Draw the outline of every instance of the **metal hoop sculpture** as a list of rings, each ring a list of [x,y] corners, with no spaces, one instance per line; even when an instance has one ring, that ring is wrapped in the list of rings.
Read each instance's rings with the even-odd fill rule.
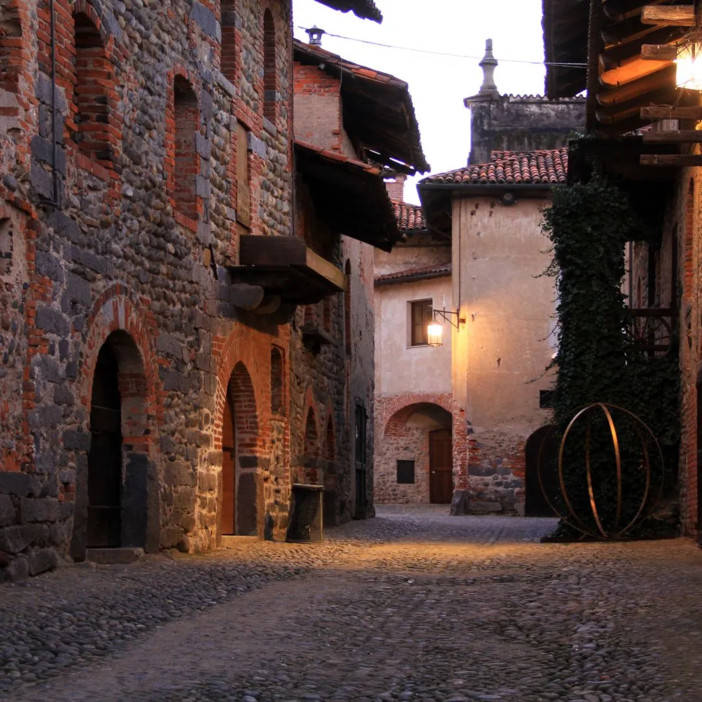
[[[560,442],[558,454],[558,480],[560,491],[566,510],[558,509],[545,488],[542,472],[544,467],[543,451],[555,427],[544,437],[539,451],[538,464],[539,484],[547,504],[564,523],[586,535],[596,538],[614,539],[623,536],[650,513],[659,497],[663,486],[663,454],[659,442],[647,424],[632,412],[616,405],[605,403],[594,403],[578,411],[570,421]],[[613,465],[616,482],[616,504],[613,524],[611,530],[605,525],[597,499],[596,483],[591,460],[591,446],[592,414],[602,410],[612,444],[614,459]],[[622,526],[622,511],[623,497],[626,486],[623,481],[622,456],[619,433],[612,412],[622,412],[633,421],[633,429],[638,439],[640,451],[640,464],[637,469],[643,472],[643,491],[633,516]],[[564,468],[564,457],[568,438],[581,418],[586,419],[584,450],[585,480],[590,511],[596,530],[587,525],[588,518],[577,512],[567,486]],[[660,469],[654,476],[651,465],[650,442],[654,446]]]

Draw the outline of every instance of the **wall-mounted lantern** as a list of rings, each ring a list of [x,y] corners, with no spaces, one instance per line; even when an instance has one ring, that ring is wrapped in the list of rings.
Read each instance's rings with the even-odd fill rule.
[[[457,329],[459,329],[461,323],[465,323],[465,318],[461,318],[458,311],[448,311],[445,309],[441,310],[433,309],[433,320],[427,326],[427,343],[431,346],[439,346],[443,345],[443,322],[447,322]]]
[[[676,66],[676,86],[679,88],[695,90],[702,90],[702,48],[699,43],[700,36],[697,36],[696,39],[692,39],[679,46],[677,51]]]

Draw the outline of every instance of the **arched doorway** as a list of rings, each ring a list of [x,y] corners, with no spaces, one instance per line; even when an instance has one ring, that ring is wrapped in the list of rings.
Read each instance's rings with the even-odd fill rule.
[[[440,405],[430,402],[416,402],[407,405],[394,413],[387,422],[382,439],[376,441],[376,454],[374,476],[374,491],[376,503],[432,503],[445,504],[451,502],[453,491],[452,414]]]
[[[158,550],[159,528],[157,477],[149,453],[154,431],[149,425],[148,390],[142,357],[132,337],[124,331],[116,331],[109,335],[99,351],[93,373],[89,421],[90,441],[86,464],[78,464],[76,476],[76,500],[71,555],[78,560],[84,559],[87,548],[139,547],[149,551]]]
[[[225,535],[258,535],[258,424],[255,397],[251,378],[245,366],[239,362],[235,367],[229,381],[223,410],[222,427],[222,475],[220,521],[220,534]]]
[[[530,435],[525,446],[525,516],[534,517],[551,517],[555,516],[544,494],[544,490],[551,503],[558,504],[558,496],[560,492],[557,469],[558,453],[558,443],[553,426],[548,425],[540,428]],[[541,461],[541,481],[539,477],[539,465]]]

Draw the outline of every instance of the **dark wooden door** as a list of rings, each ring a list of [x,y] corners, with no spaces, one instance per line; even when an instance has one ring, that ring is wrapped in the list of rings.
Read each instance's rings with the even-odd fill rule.
[[[559,443],[553,426],[547,425],[535,431],[527,440],[525,447],[525,516],[532,517],[552,517],[556,515],[549,505],[549,502],[555,506],[560,503],[560,486],[558,476],[558,459]]]
[[[121,425],[121,400],[118,385],[118,362],[109,344],[100,349],[96,366],[93,384],[90,420],[91,444],[88,456],[88,520],[86,544],[88,548],[117,547],[121,545],[122,444]]]
[[[221,533],[225,535],[232,535],[236,533],[235,522],[235,496],[236,464],[234,419],[230,394],[228,393],[225,405],[223,418],[222,437],[223,460],[222,467],[222,479],[223,483],[222,492]]]
[[[697,540],[699,545],[702,545],[702,378],[698,378],[696,389],[697,430],[696,434],[697,448],[697,464],[696,468],[697,472]]]
[[[453,488],[452,441],[451,430],[437,430],[429,433],[430,481],[430,503],[451,503]]]

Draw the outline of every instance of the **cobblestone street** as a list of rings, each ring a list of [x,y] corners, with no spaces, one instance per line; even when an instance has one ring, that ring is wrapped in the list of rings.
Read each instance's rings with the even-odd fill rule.
[[[240,540],[231,548],[202,556],[156,555],[131,566],[73,566],[20,583],[0,586],[0,700],[234,700],[246,702],[340,700],[484,700],[651,701],[700,699],[699,671],[702,666],[702,553],[690,540],[605,544],[541,544],[538,539],[555,525],[552,520],[448,516],[446,507],[379,507],[378,518],[328,530],[323,544],[300,545]]]

